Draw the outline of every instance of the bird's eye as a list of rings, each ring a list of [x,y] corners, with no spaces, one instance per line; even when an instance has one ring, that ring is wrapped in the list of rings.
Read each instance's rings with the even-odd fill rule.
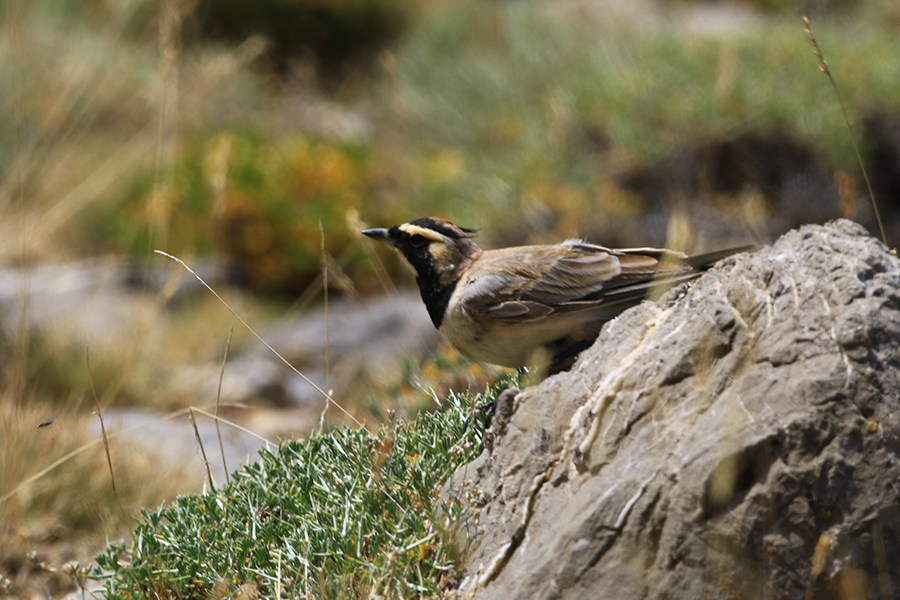
[[[410,245],[417,248],[422,247],[426,244],[427,240],[423,235],[419,234],[413,234],[410,238]]]

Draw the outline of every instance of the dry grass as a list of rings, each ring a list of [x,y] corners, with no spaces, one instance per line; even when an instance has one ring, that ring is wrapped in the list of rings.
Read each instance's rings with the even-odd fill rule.
[[[128,536],[136,521],[130,517],[126,521],[118,507],[119,501],[130,515],[137,516],[141,508],[171,500],[179,493],[199,489],[198,481],[181,465],[164,465],[145,453],[126,451],[127,439],[119,438],[110,440],[112,466],[117,474],[117,494],[113,493],[106,456],[94,417],[77,406],[62,406],[31,396],[26,403],[17,403],[8,397],[0,397],[0,436],[4,440],[0,477],[0,571],[13,582],[14,596],[31,596],[25,591],[38,592],[51,579],[64,588],[65,578],[59,581],[27,560],[28,554],[36,551],[39,560],[56,567],[73,560],[86,564],[104,545],[106,540]]]
[[[242,71],[259,51],[258,44],[179,60],[174,28],[178,19],[169,19],[168,41],[159,47],[156,40],[130,37],[126,30],[146,2],[93,3],[94,19],[71,18],[59,3],[12,1],[3,6],[0,51],[0,127],[10,134],[0,138],[0,264],[26,266],[68,260],[104,249],[93,231],[81,229],[84,214],[122,194],[132,173],[156,167],[163,182],[174,137],[183,121],[172,107],[190,110],[190,119],[207,119],[223,107],[209,99],[209,89],[240,97],[247,75]],[[126,437],[110,438],[109,458],[116,477],[115,495],[92,404],[84,349],[89,343],[100,408],[105,411],[111,404],[135,403],[182,408],[187,398],[169,394],[156,383],[170,366],[220,353],[230,321],[204,303],[188,307],[177,319],[166,318],[167,292],[138,303],[126,329],[101,328],[85,332],[80,316],[39,332],[32,327],[33,302],[28,299],[30,276],[25,269],[16,285],[21,298],[15,307],[18,324],[10,339],[0,340],[0,573],[11,580],[13,597],[62,592],[72,587],[68,577],[39,568],[40,561],[58,566],[69,560],[89,561],[107,540],[129,536],[140,509],[174,499],[177,494],[199,490],[203,483],[182,464],[162,464],[144,451],[129,451]],[[252,322],[264,311],[233,298]],[[199,328],[186,336],[185,321]],[[187,85],[175,85],[184,70]],[[156,222],[164,239],[165,221]],[[119,502],[130,516],[123,519]],[[36,562],[26,557],[37,550]]]
[[[872,204],[882,239],[885,245],[889,244],[872,185],[855,136],[850,121],[845,103],[829,66],[825,59],[820,46],[813,33],[811,23],[805,15],[802,19],[807,40],[814,50],[814,54],[817,59],[819,70],[825,74],[830,82],[838,103],[847,128],[848,136],[852,143]]]

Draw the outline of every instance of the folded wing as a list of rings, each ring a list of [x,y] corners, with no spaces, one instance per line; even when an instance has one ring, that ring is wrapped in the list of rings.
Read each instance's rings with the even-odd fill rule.
[[[640,302],[652,288],[692,280],[707,266],[695,265],[682,253],[662,249],[646,248],[615,250],[570,239],[557,246],[535,246],[518,248],[516,254],[502,254],[491,258],[483,276],[476,276],[468,283],[464,296],[460,298],[467,311],[519,322],[544,319],[554,314],[578,311],[591,311],[591,317],[603,320],[611,318],[627,308]]]

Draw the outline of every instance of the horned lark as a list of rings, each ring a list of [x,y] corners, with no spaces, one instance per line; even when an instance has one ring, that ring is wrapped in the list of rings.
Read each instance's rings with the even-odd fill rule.
[[[572,238],[555,245],[536,245],[483,250],[471,238],[472,230],[461,228],[443,219],[428,217],[395,226],[361,231],[364,235],[398,248],[417,274],[416,280],[432,322],[457,350],[468,358],[510,367],[527,366],[541,348],[550,355],[549,373],[570,367],[576,355],[595,340],[603,323],[644,300],[651,289],[693,280],[720,259],[752,247],[734,248],[693,257],[672,250],[650,248],[610,249]]]

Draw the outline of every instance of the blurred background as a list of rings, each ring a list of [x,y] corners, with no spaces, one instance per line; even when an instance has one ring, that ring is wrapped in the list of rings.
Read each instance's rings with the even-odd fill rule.
[[[843,96],[892,246],[900,237],[900,5],[894,0],[459,0],[2,0],[0,15],[0,576],[12,597],[57,596],[73,588],[59,564],[90,560],[107,539],[127,536],[138,510],[208,486],[198,436],[218,484],[264,442],[245,431],[223,424],[221,450],[214,421],[198,412],[196,434],[188,419],[188,406],[219,414],[272,443],[339,423],[382,422],[439,406],[441,395],[483,387],[505,371],[464,361],[439,343],[401,259],[359,235],[359,230],[434,215],[477,229],[483,247],[554,242],[575,235],[607,246],[665,245],[692,253],[751,242],[766,243],[792,227],[842,216],[858,220],[880,237],[854,147],[829,80],[818,68],[799,16],[807,15]],[[186,261],[252,327],[347,412],[328,406],[321,393],[282,364],[202,285],[157,248]],[[104,413],[117,489],[114,496],[95,406]]]

